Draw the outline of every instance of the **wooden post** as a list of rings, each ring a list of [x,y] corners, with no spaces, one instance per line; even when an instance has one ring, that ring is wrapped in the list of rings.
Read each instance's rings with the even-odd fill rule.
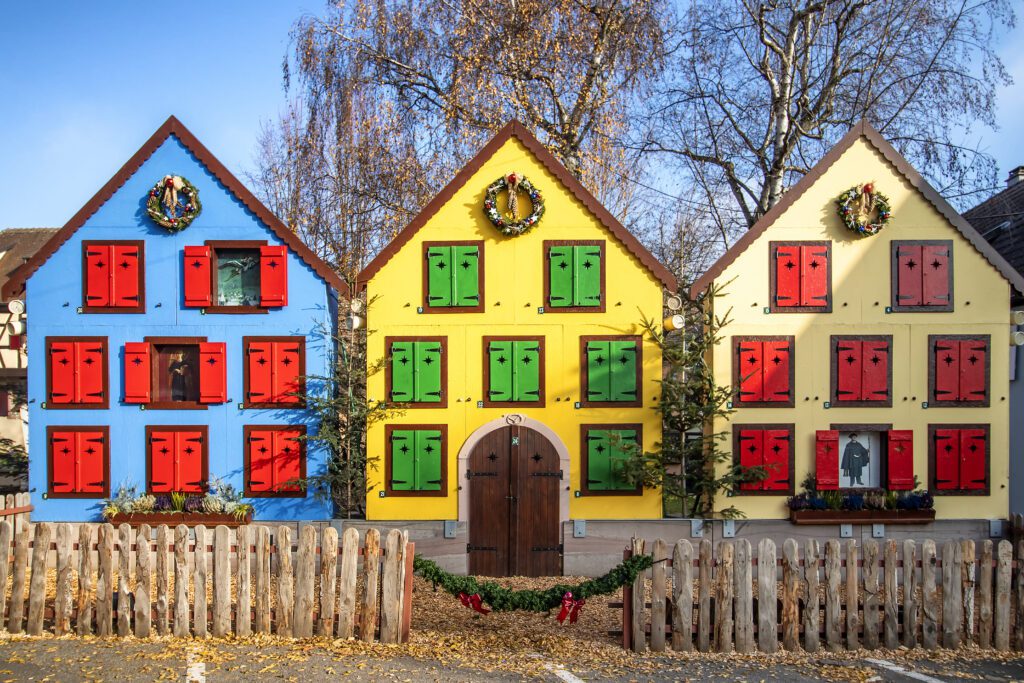
[[[912,540],[905,540],[903,547],[903,645],[911,649],[917,646],[917,636],[919,620],[919,607],[916,597],[916,591],[921,573],[917,569],[916,543]]]
[[[863,643],[866,649],[877,649],[879,642],[879,617],[881,601],[881,591],[879,553],[879,547],[877,541],[868,540],[864,542],[864,576],[863,580],[864,590]],[[849,593],[847,599],[849,604]]]
[[[753,598],[752,547],[748,539],[739,539],[736,543],[736,557],[734,569],[735,587],[734,592],[735,598],[735,641],[737,653],[750,653],[755,650],[754,631]]]
[[[961,539],[961,590],[963,605],[963,641],[969,644],[973,642],[975,627],[975,586],[976,582],[975,545],[974,541],[969,539]]]
[[[776,544],[769,538],[763,538],[758,544],[758,607],[757,611],[758,627],[758,648],[765,653],[775,653],[778,648]]]
[[[270,592],[271,582],[270,554],[270,529],[263,525],[256,527],[255,560],[255,632],[260,633],[270,633],[271,625]]]
[[[151,527],[146,524],[141,524],[138,529],[136,540],[136,578],[135,601],[135,635],[141,638],[149,637],[151,631],[152,609],[151,603],[152,587],[151,554]]]
[[[314,587],[316,572],[315,562],[317,537],[316,528],[310,525],[306,525],[299,530],[298,548],[295,567],[295,587],[293,611],[293,636],[303,638],[307,638],[313,636]]]
[[[665,564],[668,556],[667,544],[660,538],[654,541],[652,555],[654,563],[651,570],[652,582],[651,617],[650,646],[652,651],[663,652],[666,647],[666,631],[667,619],[666,615],[667,589],[667,573]]]
[[[278,528],[276,540],[276,551],[278,562],[278,593],[276,609],[274,613],[277,635],[285,637],[292,637],[293,598],[294,592],[291,541],[291,535],[289,526],[282,525]]]
[[[897,649],[899,645],[898,592],[898,546],[895,540],[890,539],[885,543],[884,566],[884,644],[887,649]]]
[[[1013,634],[1013,649],[1019,651],[1024,650],[1024,539],[1017,541],[1016,548],[1017,552],[1016,556],[1015,587],[1014,595],[1015,627]]]
[[[124,637],[132,634],[131,613],[131,566],[130,561],[131,555],[132,527],[126,523],[122,523],[118,528],[118,584],[117,607],[117,623],[118,635]]]
[[[646,572],[641,572],[633,582],[631,596],[632,618],[631,626],[632,630],[630,643],[633,652],[642,652],[646,650],[646,625],[645,593],[644,586]],[[631,548],[633,556],[643,555],[645,551],[645,542],[643,538],[632,537]]]
[[[938,626],[941,608],[940,597],[936,585],[936,550],[934,540],[925,540],[922,544],[922,562],[921,566],[922,580],[922,644],[927,649],[936,649],[938,645]]]
[[[854,650],[861,648],[859,635],[860,625],[859,592],[860,586],[859,573],[859,549],[856,541],[851,539],[846,542],[846,582],[845,586],[846,606],[846,625],[847,649]]]
[[[162,524],[157,527],[155,564],[156,574],[156,633],[162,636],[169,634],[169,530],[167,524]]]
[[[734,597],[734,547],[732,542],[722,541],[719,545],[719,556],[717,561],[715,627],[717,652],[731,652],[733,648],[734,621],[733,617]]]
[[[826,592],[825,597],[825,627],[826,643],[829,650],[837,651],[842,648],[840,617],[840,594],[841,568],[840,545],[838,541],[833,539],[826,542],[825,567]]]
[[[693,546],[687,539],[679,539],[675,545],[673,553],[673,592],[672,625],[672,648],[677,651],[689,652],[693,650],[693,640],[692,636],[693,624]]]
[[[338,535],[335,528],[329,526],[323,530],[321,544],[320,611],[316,635],[333,637],[336,599]]]
[[[382,579],[382,589],[380,625],[380,643],[399,643],[401,636],[401,600],[403,587],[401,581],[402,573],[405,557],[405,540],[401,531],[393,528],[388,534],[386,539],[384,565]]]
[[[9,567],[11,560],[11,543],[13,536],[13,525],[7,519],[0,521],[0,622],[3,622],[4,611],[6,604],[7,586],[7,582],[9,575]],[[2,502],[2,497],[0,497],[0,502]]]
[[[223,637],[231,633],[231,580],[230,563],[231,531],[226,525],[218,525],[214,531],[213,603],[212,618],[212,636],[217,637]]]
[[[29,560],[30,529],[26,526],[22,526],[19,530],[15,524],[16,540],[15,544],[12,577],[12,589],[8,614],[8,632],[13,633],[20,633],[23,627],[25,592]]]
[[[378,529],[369,529],[366,533],[364,544],[364,592],[360,612],[360,639],[365,642],[374,642],[378,613],[378,599],[380,564],[380,538]]]
[[[942,585],[942,615],[943,647],[954,650],[960,646],[961,638],[961,621],[963,613],[963,606],[960,593],[961,581],[960,543],[956,541],[947,541],[943,546]]]
[[[797,542],[791,538],[784,541],[782,557],[782,577],[783,585],[781,614],[783,647],[789,651],[796,651],[799,647],[799,635],[800,625],[799,614],[800,580],[799,552]]]
[[[54,635],[60,636],[70,632],[70,619],[72,603],[71,587],[72,561],[72,553],[71,528],[69,523],[57,524],[56,531],[56,585],[54,605]]]
[[[994,622],[994,641],[996,650],[1009,651],[1010,639],[1010,613],[1012,558],[1012,545],[1007,540],[1003,540],[998,543],[997,556],[995,601]]]
[[[804,627],[804,649],[809,652],[818,652],[820,641],[820,630],[819,563],[820,551],[818,541],[814,539],[806,539],[804,547],[804,574],[806,589],[806,598],[803,621]]]
[[[79,554],[78,587],[76,618],[76,631],[78,635],[88,635],[92,633],[92,626],[94,603],[92,591],[93,564],[92,559],[92,525],[82,523],[79,527]],[[0,546],[6,547],[10,538],[4,539],[4,523],[0,523]]]
[[[697,649],[701,652],[707,652],[711,650],[711,603],[712,581],[712,545],[710,540],[705,538],[699,543],[698,594],[698,608]]]
[[[252,527],[248,525],[241,525],[236,529],[237,557],[237,606],[235,616],[235,633],[240,637],[250,636],[252,632],[251,568],[250,563],[251,532]]]
[[[345,528],[342,537],[341,573],[339,587],[339,600],[337,638],[348,639],[354,637],[355,633],[356,598],[356,585],[358,561],[359,539],[358,531],[352,526]]]
[[[194,529],[193,576],[193,634],[200,639],[208,636],[208,601],[207,590],[208,568],[208,549],[209,539],[204,525],[196,525]]]
[[[993,624],[993,598],[992,594],[994,569],[993,565],[994,559],[994,548],[992,540],[986,540],[982,544],[980,567],[978,578],[979,587],[977,601],[977,606],[979,626],[978,633],[978,647],[987,649],[992,647]]]
[[[175,596],[173,634],[179,637],[189,636],[190,627],[189,618],[188,583],[187,553],[189,530],[183,523],[175,527],[174,550],[174,586]]]
[[[96,609],[97,635],[104,637],[113,635],[113,553],[115,530],[112,524],[106,522],[98,527],[97,538],[97,552],[98,564],[96,594]]]
[[[35,530],[32,555],[32,571],[29,589],[29,602],[27,631],[28,635],[40,635],[42,632],[46,593],[47,559],[52,532],[51,523],[34,524]]]

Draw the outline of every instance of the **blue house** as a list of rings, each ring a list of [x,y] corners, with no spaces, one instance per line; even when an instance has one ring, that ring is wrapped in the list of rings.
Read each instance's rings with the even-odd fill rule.
[[[260,521],[329,518],[331,504],[317,500],[298,481],[325,470],[329,453],[322,445],[303,439],[317,431],[316,419],[306,408],[305,395],[326,390],[310,377],[329,376],[333,351],[330,332],[335,329],[338,293],[348,291],[344,282],[236,179],[177,119],[171,117],[94,197],[3,287],[4,296],[23,296],[27,302],[30,477],[35,521],[97,521],[103,500],[125,483],[156,495],[178,492],[202,494],[210,478],[219,477],[246,493]]]

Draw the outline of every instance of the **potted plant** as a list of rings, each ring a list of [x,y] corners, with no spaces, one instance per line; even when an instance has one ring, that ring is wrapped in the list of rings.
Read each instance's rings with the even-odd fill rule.
[[[800,525],[824,525],[857,523],[922,524],[935,520],[934,498],[929,491],[920,489],[916,477],[914,491],[857,491],[817,490],[815,477],[809,476],[803,483],[803,492],[787,499],[791,522]]]
[[[194,525],[201,524],[210,526],[223,525],[234,527],[252,522],[253,506],[243,500],[242,494],[219,477],[209,481],[205,494],[189,494],[178,492],[158,495],[139,493],[135,484],[122,484],[114,497],[105,501],[102,512],[104,520],[113,524],[127,523],[133,526],[141,524],[159,525],[163,524],[174,525],[181,524]]]

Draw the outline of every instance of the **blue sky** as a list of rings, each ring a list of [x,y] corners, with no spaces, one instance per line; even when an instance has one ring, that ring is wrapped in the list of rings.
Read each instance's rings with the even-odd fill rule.
[[[256,138],[262,124],[275,118],[284,103],[280,65],[288,49],[289,30],[298,17],[322,11],[322,0],[218,0],[211,2],[180,0],[170,5],[122,1],[101,3],[21,2],[6,5],[0,43],[0,85],[4,98],[0,114],[0,227],[61,226],[103,185],[171,113],[179,117],[237,176],[252,168]],[[1024,164],[1024,127],[1019,126],[1019,113],[1024,107],[1024,52],[1014,47],[1024,30],[1019,27],[1002,39],[1002,55],[1017,83],[1001,93],[998,116],[1002,133],[979,132],[981,144],[997,157],[1002,179],[1013,166]]]

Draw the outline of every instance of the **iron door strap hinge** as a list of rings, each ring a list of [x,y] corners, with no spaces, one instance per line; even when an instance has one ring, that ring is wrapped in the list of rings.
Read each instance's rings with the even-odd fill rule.
[[[531,547],[531,551],[538,552],[554,552],[563,553],[563,546],[564,545],[560,544],[555,546],[537,546]]]
[[[498,472],[492,471],[467,471],[466,475],[467,479],[475,477],[494,477],[498,476]]]
[[[497,547],[491,546],[475,546],[467,543],[466,549],[467,553],[477,551],[497,551]]]
[[[545,477],[556,477],[560,479],[563,478],[563,470],[553,471],[531,472],[528,476]]]

